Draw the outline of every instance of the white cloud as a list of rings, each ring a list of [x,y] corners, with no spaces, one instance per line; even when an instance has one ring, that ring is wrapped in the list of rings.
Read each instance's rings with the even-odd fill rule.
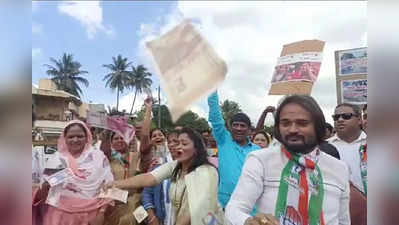
[[[104,32],[107,36],[113,37],[115,36],[115,32],[111,26],[105,26],[103,23],[103,10],[101,6],[99,1],[72,1],[68,2],[64,2],[59,4],[58,8],[59,12],[63,13],[72,17],[80,22],[85,28],[89,39],[93,39],[96,34],[100,31]]]
[[[41,56],[42,52],[43,51],[39,48],[32,48],[32,59],[35,59]]]
[[[318,80],[314,85],[312,95],[318,102],[322,108],[328,122],[332,122],[331,115],[337,102],[336,97],[334,51],[339,50],[366,46],[367,18],[367,2],[346,2],[342,1],[334,2],[316,2],[310,1],[302,2],[290,1],[273,2],[263,1],[247,2],[179,1],[176,9],[169,14],[151,24],[143,24],[138,56],[145,62],[150,62],[145,51],[144,44],[169,30],[183,19],[182,15],[187,18],[194,18],[201,23],[200,30],[204,37],[210,42],[217,52],[226,62],[228,66],[228,73],[224,82],[219,88],[219,94],[220,100],[229,99],[237,102],[255,125],[262,111],[269,105],[276,105],[282,96],[269,96],[268,92],[274,67],[283,45],[306,39],[319,39],[326,42],[323,54],[323,60]],[[208,112],[205,96],[201,101],[197,102],[193,108],[200,112]],[[271,124],[272,120],[268,117],[266,124]]]

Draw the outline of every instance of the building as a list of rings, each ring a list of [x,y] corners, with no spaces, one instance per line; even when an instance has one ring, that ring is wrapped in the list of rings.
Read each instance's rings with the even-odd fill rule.
[[[105,108],[103,104],[90,104],[82,102],[80,98],[61,90],[57,89],[56,84],[49,79],[40,79],[39,86],[32,85],[32,90],[33,110],[35,114],[35,121],[33,125],[34,127],[32,131],[32,141],[34,146],[35,145],[56,146],[57,140],[68,121],[75,119],[85,120],[87,116],[87,111],[92,110],[98,112],[105,112]]]

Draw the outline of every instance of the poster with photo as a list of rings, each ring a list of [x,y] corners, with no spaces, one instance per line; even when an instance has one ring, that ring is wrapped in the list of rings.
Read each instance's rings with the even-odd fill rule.
[[[341,98],[342,96],[341,102],[344,103],[348,103],[360,105],[365,104],[367,104],[367,79],[359,79],[357,80],[341,80]]]
[[[353,49],[341,51],[338,52],[338,75],[341,76],[367,74],[368,69],[367,68],[367,48],[360,48],[356,49]]]
[[[321,52],[305,52],[301,53],[293,54],[280,57],[279,58],[273,74],[272,83],[275,83],[291,81],[308,81],[313,83],[316,81],[320,68],[321,64],[322,56]]]

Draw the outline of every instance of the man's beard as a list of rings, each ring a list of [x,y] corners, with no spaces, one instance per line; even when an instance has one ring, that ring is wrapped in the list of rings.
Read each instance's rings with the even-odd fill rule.
[[[306,154],[310,152],[317,146],[317,142],[315,138],[312,138],[307,141],[306,142],[304,137],[299,135],[295,135],[296,137],[301,138],[304,144],[289,144],[287,140],[288,139],[292,136],[289,135],[284,138],[281,139],[283,139],[282,142],[283,144],[289,152],[299,153],[304,154]]]

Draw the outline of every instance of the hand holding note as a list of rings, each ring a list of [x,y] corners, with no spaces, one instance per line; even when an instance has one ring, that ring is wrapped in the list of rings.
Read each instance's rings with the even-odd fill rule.
[[[128,193],[128,191],[123,190],[116,188],[110,188],[105,191],[103,190],[101,191],[98,197],[101,198],[108,198],[120,201],[126,203],[127,203]]]

